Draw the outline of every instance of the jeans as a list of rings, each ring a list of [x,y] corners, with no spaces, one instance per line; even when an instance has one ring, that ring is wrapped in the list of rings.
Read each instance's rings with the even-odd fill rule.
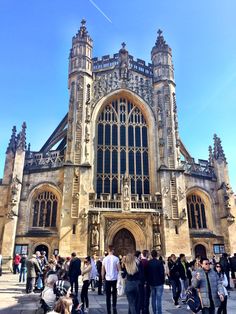
[[[181,291],[180,295],[181,299],[185,301],[186,299],[186,291],[188,287],[188,280],[187,278],[185,279],[180,279],[181,287]]]
[[[106,280],[106,297],[107,313],[110,314],[111,314],[111,293],[112,295],[112,303],[113,309],[116,309],[117,299],[117,280],[113,280],[113,281]]]
[[[35,286],[36,278],[34,277],[27,277],[26,288],[26,293],[31,293],[33,290]]]
[[[127,297],[129,308],[129,314],[139,314],[138,308],[139,306],[138,300],[139,292],[139,281],[133,281],[127,280],[126,283],[125,289],[125,293]]]
[[[75,277],[71,278],[70,279],[71,289],[71,293],[73,293],[73,287],[74,289],[74,293],[77,297],[78,293],[78,276]]]
[[[20,265],[19,264],[17,265],[14,264],[13,267],[13,272],[14,274],[19,273],[20,273]]]
[[[26,273],[27,269],[25,267],[21,267],[20,272],[19,281],[20,283],[22,279],[22,282],[25,282]]]
[[[215,314],[215,308],[213,307],[208,308],[204,307],[202,310],[202,313],[205,314]]]
[[[179,279],[170,280],[171,288],[172,286],[172,292],[175,306],[176,305],[180,304],[178,302],[178,301],[180,297],[181,289],[181,284]]]
[[[90,282],[89,280],[85,280],[84,282],[83,280],[83,285],[81,291],[81,301],[83,304],[83,309],[86,306],[87,309],[89,306],[88,294],[88,290]]]
[[[151,286],[151,290],[152,304],[153,314],[162,314],[162,297],[164,288],[163,285],[158,285],[160,286]]]

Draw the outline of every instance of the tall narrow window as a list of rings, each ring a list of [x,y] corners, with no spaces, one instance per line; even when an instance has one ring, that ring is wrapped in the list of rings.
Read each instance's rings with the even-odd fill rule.
[[[37,196],[34,201],[33,206],[33,227],[56,227],[58,200],[57,198],[52,192],[46,191],[37,195]]]
[[[187,200],[188,218],[189,224],[189,228],[194,229],[198,229],[207,228],[206,218],[205,211],[205,205],[200,196],[193,194],[189,196],[188,195]]]
[[[121,98],[117,98],[104,106],[103,110],[98,117],[97,126],[97,177],[96,190],[98,197],[103,193],[109,193],[113,195],[121,192],[121,186],[122,178],[125,174],[129,175],[131,182],[131,194],[149,194],[149,167],[148,144],[148,127],[145,119],[140,109],[134,104],[127,99]]]

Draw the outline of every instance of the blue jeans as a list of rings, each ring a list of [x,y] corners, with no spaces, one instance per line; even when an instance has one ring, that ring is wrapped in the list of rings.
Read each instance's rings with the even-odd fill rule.
[[[139,281],[136,280],[134,281],[127,280],[126,282],[125,289],[125,294],[126,294],[129,306],[129,314],[137,314],[141,311],[138,311],[138,307],[139,305],[138,301],[139,291]]]
[[[158,285],[160,286],[151,286],[151,290],[152,304],[153,314],[162,314],[162,297],[164,288],[163,285]]]
[[[21,267],[20,271],[19,282],[21,282],[21,278],[24,283],[25,281],[26,273],[27,269],[25,267]]]

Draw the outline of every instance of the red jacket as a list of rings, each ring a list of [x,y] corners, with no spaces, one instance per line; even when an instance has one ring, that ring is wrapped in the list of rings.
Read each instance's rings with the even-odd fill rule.
[[[14,258],[14,265],[19,265],[21,260],[21,259],[20,255],[16,255]]]

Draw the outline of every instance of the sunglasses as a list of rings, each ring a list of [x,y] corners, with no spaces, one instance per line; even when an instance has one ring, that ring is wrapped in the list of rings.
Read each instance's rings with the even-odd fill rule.
[[[217,268],[221,268],[221,266],[219,265],[217,266],[215,267]]]
[[[205,263],[205,265],[210,265],[210,263]]]

